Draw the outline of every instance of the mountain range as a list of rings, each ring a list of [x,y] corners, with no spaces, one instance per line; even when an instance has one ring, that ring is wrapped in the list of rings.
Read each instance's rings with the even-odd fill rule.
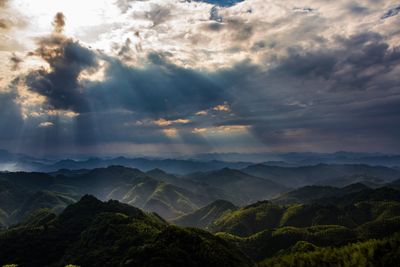
[[[128,157],[92,157],[75,159],[67,158],[59,160],[55,160],[51,157],[47,158],[39,158],[22,154],[14,153],[0,149],[0,170],[7,171],[22,171],[53,172],[62,169],[74,170],[87,169],[102,168],[114,165],[136,168],[146,171],[158,168],[167,172],[181,175],[196,172],[203,172],[219,170],[223,168],[242,169],[258,163],[266,166],[285,167],[295,167],[312,166],[320,164],[333,165],[363,165],[380,166],[400,168],[400,155],[373,153],[338,152],[334,153],[256,153],[252,154],[230,153],[198,154],[173,158]]]
[[[321,164],[297,167],[271,166],[267,164],[251,164],[238,169],[226,167],[214,170],[197,171],[179,174],[170,173],[159,167],[144,171],[134,168],[114,165],[100,168],[64,169],[47,172],[0,172],[0,265],[15,264],[22,266],[66,266],[72,263],[81,266],[268,266],[281,260],[289,266],[296,260],[302,261],[307,256],[316,262],[308,266],[320,266],[313,253],[343,262],[350,261],[342,254],[348,249],[362,261],[377,261],[370,253],[380,256],[383,262],[387,262],[386,257],[395,255],[400,239],[396,233],[400,232],[400,169],[362,164]],[[342,253],[333,257],[328,251],[329,246]],[[368,253],[356,250],[357,246],[368,247]]]

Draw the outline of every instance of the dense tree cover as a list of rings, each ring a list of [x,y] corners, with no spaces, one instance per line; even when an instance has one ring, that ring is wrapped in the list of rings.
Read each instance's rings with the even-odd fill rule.
[[[319,225],[339,225],[354,229],[366,223],[382,219],[389,219],[400,215],[400,201],[386,200],[388,195],[384,195],[380,199],[375,197],[371,200],[353,203],[344,206],[329,204],[295,204],[286,206],[278,205],[268,201],[259,202],[224,214],[209,225],[208,228],[215,232],[225,232],[244,237],[252,235],[264,230],[288,226],[301,227],[307,227]],[[399,196],[400,192],[396,191]]]
[[[355,183],[339,188],[340,187],[324,186],[314,185],[302,187],[282,194],[278,197],[272,200],[274,203],[283,205],[300,203],[302,204],[306,204],[314,202],[321,202],[321,199],[332,198],[340,198],[346,196],[350,194],[357,193],[366,190],[371,189],[365,185],[361,183]]]
[[[335,246],[341,246],[350,243],[373,238],[384,238],[392,234],[400,231],[400,217],[398,217],[380,219],[367,223],[355,228],[351,229],[347,227],[336,225],[322,225],[307,227],[292,227],[290,226],[264,230],[248,237],[240,237],[227,233],[217,233],[218,236],[236,245],[249,256],[255,260],[260,260],[266,257],[271,257],[280,251],[289,249],[300,241],[304,241],[320,247]]]
[[[8,214],[4,211],[1,209],[0,210],[0,229],[6,227],[8,219]]]
[[[279,206],[266,201],[263,202],[259,202],[224,214],[212,223],[209,227],[213,232],[226,232],[241,236],[247,236],[263,230],[278,227],[281,219],[285,211],[285,207]]]
[[[224,214],[213,223],[213,231],[220,231],[217,235],[230,242],[235,244],[254,260],[259,260],[273,256],[281,251],[286,251],[297,244],[298,248],[308,249],[313,246],[323,247],[334,246],[342,246],[347,244],[374,238],[378,239],[387,237],[396,232],[400,232],[400,202],[386,199],[393,199],[394,194],[383,195],[381,190],[374,190],[371,197],[363,197],[361,202],[345,206],[309,204],[311,205],[297,204],[286,206],[280,206],[267,201],[256,203]]]
[[[166,219],[174,218],[183,214],[192,212],[200,207],[199,206],[206,203],[202,201],[201,197],[189,191],[161,181],[148,177],[144,177],[142,178],[133,180],[127,183],[122,184],[114,189],[108,194],[107,199],[119,199],[123,202],[150,211],[156,212]]]
[[[217,200],[206,206],[197,210],[190,214],[179,217],[171,222],[174,224],[187,227],[187,226],[206,229],[209,230],[208,226],[210,226],[213,222],[219,218],[224,214],[235,210],[239,208],[227,201],[223,200]]]
[[[309,247],[305,251],[293,249],[287,253],[283,253],[274,257],[264,260],[257,267],[320,267],[341,266],[350,267],[389,266],[398,266],[400,261],[400,235],[398,234],[393,237],[381,240],[371,240],[347,245],[340,247],[329,247],[325,248]]]
[[[371,189],[359,184],[338,188],[322,186],[310,186],[284,194],[280,199],[292,204],[279,205],[277,201],[262,201],[239,208],[225,200],[218,200],[197,210],[204,203],[231,190],[235,192],[246,185],[245,181],[250,181],[253,187],[249,187],[236,199],[244,202],[253,198],[248,194],[259,184],[256,195],[262,196],[262,185],[269,183],[253,176],[229,169],[208,173],[212,179],[205,172],[179,177],[156,170],[145,173],[135,169],[114,166],[109,168],[75,171],[61,170],[50,175],[18,173],[5,175],[24,185],[36,184],[37,192],[28,191],[9,181],[0,180],[0,229],[0,266],[13,263],[23,266],[66,266],[72,264],[79,266],[218,266],[251,266],[255,262],[264,261],[261,266],[275,266],[282,256],[282,266],[297,266],[293,257],[299,258],[298,263],[308,267],[307,261],[323,257],[332,262],[343,253],[359,253],[350,244],[360,245],[361,256],[354,262],[362,265],[371,255],[364,255],[365,248],[361,245],[372,239],[372,250],[366,250],[379,258],[390,254],[397,242],[382,239],[400,231],[400,192],[390,187]],[[129,204],[123,204],[117,201],[102,202],[91,196],[84,196],[77,204],[70,204],[86,190],[104,198],[115,198]],[[206,229],[215,234],[197,229],[172,226],[161,217],[168,218],[191,212],[171,222],[179,225]],[[346,262],[351,257],[342,255],[342,259],[336,259],[344,266],[356,266]],[[381,246],[390,248],[386,251],[379,249],[379,242],[390,242]],[[146,213],[132,205],[163,215],[159,216],[155,213]],[[5,229],[13,220],[19,223]],[[320,262],[317,266],[324,266],[325,262]]]
[[[32,215],[20,224],[0,233],[0,266],[5,264],[14,263],[23,266],[37,267],[52,266],[64,266],[70,264],[75,264],[81,266],[147,266],[151,267],[160,266],[216,266],[251,266],[252,262],[233,245],[205,231],[196,229],[184,229],[170,225],[156,214],[146,213],[134,207],[114,201],[102,202],[91,196],[84,196],[78,203],[69,205],[58,217],[47,210],[42,210]]]
[[[256,260],[261,260],[267,257],[271,257],[280,251],[288,249],[300,241],[305,241],[318,246],[337,246],[346,244],[350,242],[356,242],[358,237],[354,231],[342,226],[329,225],[325,226],[317,226],[305,228],[291,227],[284,227],[271,230],[265,230],[251,236],[244,238],[225,233],[219,233],[216,235],[236,245],[250,257]]]
[[[166,173],[159,169],[143,172],[137,169],[118,166],[110,166],[105,168],[72,170],[61,169],[52,173],[0,172],[0,207],[8,216],[1,215],[0,224],[7,226],[18,222],[37,209],[48,208],[58,213],[69,204],[77,200],[85,194],[91,194],[102,200],[115,199],[135,206],[150,212],[156,212],[166,219],[171,220],[194,212],[199,208],[203,207],[219,199],[223,199],[240,206],[274,197],[281,193],[286,192],[297,185],[296,180],[300,179],[302,184],[312,184],[345,175],[361,175],[367,173],[378,176],[385,182],[390,182],[399,177],[399,171],[394,169],[363,165],[319,165],[296,168],[286,168],[254,165],[241,171],[227,168],[209,172],[200,172],[179,176]],[[391,188],[386,188],[377,190],[369,189],[360,184],[341,188],[336,188],[324,186],[310,186],[292,191],[274,200],[278,204],[291,204],[295,203],[308,204],[315,201],[319,204],[344,205],[349,205],[355,202],[376,200],[385,195],[388,200],[399,201],[398,191]],[[268,172],[260,172],[260,177],[248,171],[260,168]],[[339,224],[351,227],[348,220]],[[289,184],[287,187],[280,184],[284,180]],[[386,184],[390,187],[395,184]],[[66,167],[70,165],[67,160]],[[225,231],[223,226],[220,230]],[[204,229],[208,227],[201,225]]]

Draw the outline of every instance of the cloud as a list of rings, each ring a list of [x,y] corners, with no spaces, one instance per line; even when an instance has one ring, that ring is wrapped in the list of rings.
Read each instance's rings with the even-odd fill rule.
[[[190,120],[188,119],[179,119],[173,120],[160,119],[153,121],[153,123],[158,126],[169,126],[175,124],[186,124],[190,123]]]
[[[370,32],[361,34],[355,35],[346,38],[338,37],[338,41],[339,47],[334,49],[324,49],[313,51],[305,51],[296,47],[290,48],[288,57],[280,62],[278,67],[272,71],[277,74],[290,75],[294,77],[298,77],[302,79],[322,79],[326,81],[330,90],[357,90],[382,89],[399,84],[395,81],[386,75],[395,70],[400,63],[400,46],[390,47],[381,35]]]
[[[54,123],[52,122],[43,122],[39,124],[38,127],[41,128],[46,128],[54,126]]]
[[[2,123],[13,123],[14,129],[7,129],[0,135],[3,141],[14,135],[33,151],[35,146],[45,149],[62,148],[80,151],[102,147],[109,151],[141,146],[153,151],[163,146],[165,151],[172,151],[176,145],[183,152],[195,150],[199,151],[241,149],[289,151],[294,150],[308,150],[329,151],[341,149],[394,151],[399,149],[397,125],[400,121],[400,87],[398,79],[400,75],[400,59],[396,19],[379,19],[395,6],[394,2],[360,1],[356,3],[324,1],[309,1],[299,6],[297,1],[278,2],[259,0],[248,0],[240,3],[205,1],[157,1],[120,0],[115,2],[123,14],[109,18],[99,35],[97,27],[86,27],[96,42],[88,38],[82,41],[64,36],[65,18],[60,12],[53,21],[54,31],[48,36],[35,39],[37,47],[26,59],[20,50],[11,59],[11,66],[28,88],[17,88],[11,93],[0,94]],[[76,21],[72,21],[67,33],[79,32],[81,28],[72,28]],[[43,64],[42,68],[30,64],[39,59]],[[54,123],[51,127],[37,127],[44,122]],[[38,96],[44,101],[32,101],[28,96]],[[7,62],[13,52],[7,52],[3,57]]]
[[[26,83],[30,90],[45,97],[50,109],[55,109],[70,110],[78,112],[82,112],[87,110],[87,104],[82,96],[81,86],[79,81],[79,77],[82,72],[87,71],[95,70],[97,66],[97,60],[94,52],[82,46],[78,42],[68,39],[62,37],[52,36],[40,40],[40,47],[36,50],[34,54],[40,57],[49,64],[50,69],[40,68],[42,69],[31,71],[26,77]]]
[[[230,7],[236,5],[236,4],[245,1],[243,0],[193,0],[196,2],[202,2],[218,6],[225,7]],[[191,0],[188,0],[188,2],[191,2]]]
[[[218,105],[214,107],[213,108],[214,111],[218,111],[229,112],[230,110],[230,108],[228,104],[226,103],[225,103],[221,105]]]
[[[191,114],[218,104],[226,100],[226,96],[224,93],[224,82],[217,77],[213,77],[209,74],[196,71],[192,69],[180,67],[168,62],[162,55],[156,54],[149,54],[149,61],[144,68],[131,67],[124,64],[119,60],[113,59],[108,59],[108,66],[105,72],[105,81],[91,83],[87,91],[87,97],[91,100],[94,107],[98,109],[111,108],[121,108],[144,114],[154,118]]]
[[[219,32],[226,31],[230,32],[230,39],[236,41],[244,41],[249,39],[253,36],[254,32],[254,24],[250,23],[238,18],[228,18],[224,20],[221,17],[221,21],[204,24],[206,25],[202,28],[210,31]],[[211,20],[217,20],[215,17]],[[222,22],[223,21],[223,23],[219,23]]]
[[[173,128],[169,128],[167,129],[163,129],[164,134],[168,137],[172,137],[170,138],[176,137],[178,136],[178,132],[177,129]]]
[[[79,76],[85,71],[91,72],[96,70],[98,63],[96,53],[89,49],[84,47],[78,42],[59,34],[64,26],[64,18],[61,13],[57,13],[54,24],[54,34],[47,37],[41,38],[38,42],[38,47],[31,55],[41,57],[49,66],[49,68],[41,68],[30,72],[25,78],[29,90],[44,96],[50,109],[71,110],[77,112],[82,112],[87,110],[87,104],[82,94]]]
[[[23,61],[23,59],[19,57],[14,53],[13,54],[10,58],[11,64],[12,62],[11,70],[15,71],[19,69],[20,65]]]
[[[218,8],[215,6],[210,9],[210,20],[216,21],[217,22],[221,22],[223,21],[223,17],[219,15]]]
[[[13,28],[20,28],[25,27],[27,23],[26,20],[25,16],[24,16],[17,10],[9,4],[9,0],[1,0],[0,3],[0,30],[6,31],[10,31]]]
[[[153,27],[154,27],[163,23],[168,20],[171,16],[171,12],[170,7],[166,6],[158,5],[152,5],[150,10],[146,12],[145,13],[145,18],[153,22]]]
[[[128,11],[131,7],[131,3],[136,1],[139,2],[144,2],[149,0],[118,0],[115,2],[119,9],[120,9],[122,13],[124,13],[128,12]]]
[[[400,13],[400,5],[393,7],[388,10],[382,15],[381,19],[385,19],[395,16]]]
[[[309,7],[294,7],[293,10],[294,12],[305,13],[309,13],[317,11],[313,8]]]
[[[8,28],[8,24],[6,20],[2,19],[0,19],[0,28],[7,29]]]
[[[63,32],[65,24],[65,17],[63,13],[61,12],[59,12],[55,15],[54,20],[52,25],[54,26],[54,32],[59,34]]]

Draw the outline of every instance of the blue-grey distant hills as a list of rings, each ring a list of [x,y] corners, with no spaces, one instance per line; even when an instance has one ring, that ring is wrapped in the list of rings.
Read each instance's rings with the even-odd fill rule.
[[[273,153],[242,154],[238,153],[221,153],[192,155],[187,157],[160,159],[141,157],[119,157],[109,158],[92,157],[84,159],[63,159],[58,161],[21,154],[12,153],[8,151],[0,149],[0,171],[27,171],[52,172],[62,169],[67,169],[72,170],[102,168],[114,165],[136,168],[144,171],[148,171],[154,169],[160,169],[167,172],[181,175],[196,172],[202,172],[213,171],[225,168],[236,169],[242,169],[260,162],[264,166],[270,166],[292,168],[306,166],[311,166],[321,164],[331,164],[345,165],[364,164],[374,166],[381,166],[395,168],[400,168],[400,155],[392,155],[376,153],[359,153],[347,152],[325,153],[283,153],[279,154]]]

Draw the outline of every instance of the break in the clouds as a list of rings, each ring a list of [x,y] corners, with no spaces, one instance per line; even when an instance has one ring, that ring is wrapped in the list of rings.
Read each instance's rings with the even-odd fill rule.
[[[0,56],[3,60],[0,95],[1,126],[0,146],[21,152],[50,153],[130,153],[153,154],[212,152],[302,151],[334,151],[341,150],[399,152],[400,92],[400,49],[398,3],[394,1],[304,1],[269,1],[261,0],[227,1],[133,0],[74,1],[62,2],[43,0],[36,1],[10,0],[0,2],[0,38],[7,41],[0,45]],[[30,18],[18,25],[17,18]]]

